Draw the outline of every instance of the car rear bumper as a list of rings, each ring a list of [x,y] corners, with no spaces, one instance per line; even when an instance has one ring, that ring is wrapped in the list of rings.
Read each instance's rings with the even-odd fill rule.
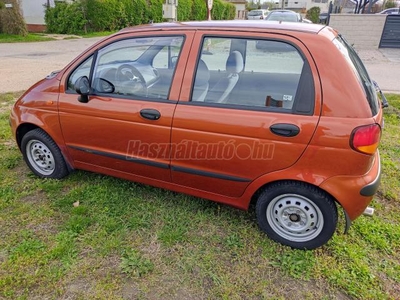
[[[375,155],[373,164],[369,171],[362,176],[336,176],[328,179],[321,184],[319,187],[331,194],[342,206],[352,221],[363,213],[368,205],[372,200],[374,195],[378,189],[380,181],[381,173],[380,158],[378,150]]]
[[[377,191],[379,187],[381,176],[381,169],[379,156],[378,154],[377,164],[378,166],[378,170],[376,178],[370,183],[364,186],[360,191],[360,195],[363,196],[370,197],[368,196],[373,196]]]

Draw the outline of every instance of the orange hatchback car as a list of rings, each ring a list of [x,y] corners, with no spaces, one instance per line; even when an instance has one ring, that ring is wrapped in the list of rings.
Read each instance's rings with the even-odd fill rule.
[[[378,148],[383,122],[382,105],[378,99],[374,85],[353,48],[333,29],[322,25],[247,21],[197,22],[153,24],[126,29],[110,36],[92,46],[60,71],[53,73],[30,88],[14,105],[10,119],[13,133],[27,164],[36,175],[45,178],[62,178],[75,169],[97,172],[201,197],[247,210],[252,200],[256,201],[256,215],[259,226],[271,239],[294,248],[313,249],[326,243],[334,234],[338,218],[337,207],[343,207],[348,225],[365,211],[379,185],[380,163]]]

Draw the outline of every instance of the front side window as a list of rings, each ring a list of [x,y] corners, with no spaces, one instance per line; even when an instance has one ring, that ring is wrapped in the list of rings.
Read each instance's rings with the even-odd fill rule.
[[[67,83],[67,90],[71,92],[73,91],[74,93],[75,89],[75,84],[78,78],[85,76],[89,78],[92,64],[93,60],[93,56],[91,56],[88,58],[75,69],[70,76]]]
[[[169,92],[176,65],[184,39],[183,36],[158,36],[154,37],[143,37],[126,39],[111,43],[98,51],[93,69],[93,74],[90,74],[91,66],[93,58],[84,63],[73,72],[69,78],[68,85],[73,90],[73,84],[81,76],[86,76],[91,79],[91,92],[98,95],[111,94],[115,97],[129,98],[134,99],[151,99],[155,100],[160,99],[164,100],[168,99]]]
[[[175,68],[175,64],[178,58],[183,41],[183,36],[165,36],[163,37],[152,37],[128,39],[116,42],[107,46],[99,51],[93,77],[93,88],[99,93],[103,93],[102,87],[102,83],[106,82],[112,85],[112,93],[124,97],[146,99],[167,99]]]
[[[313,110],[314,98],[314,85],[310,67],[298,49],[289,43],[281,41],[258,39],[208,37],[203,40],[202,52],[197,67],[194,84],[192,91],[192,102],[201,102],[222,105],[232,105],[238,107],[254,109],[266,109],[305,114],[311,114]]]

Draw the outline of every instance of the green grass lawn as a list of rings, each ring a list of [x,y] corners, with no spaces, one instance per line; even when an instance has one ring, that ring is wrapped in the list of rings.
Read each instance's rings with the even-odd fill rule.
[[[84,38],[98,37],[107,36],[112,34],[116,32],[117,31],[105,31],[101,32],[95,32],[83,34],[81,36]]]
[[[0,43],[8,43],[29,42],[33,42],[48,41],[55,40],[57,39],[50,34],[36,33],[30,33],[26,36],[6,34],[4,33],[0,33]],[[81,37],[85,38],[98,37],[107,36],[115,32],[112,32],[107,31],[105,32],[96,32],[92,33],[82,34]],[[74,39],[79,38],[79,36],[71,35],[64,35],[66,36],[61,39]]]
[[[361,217],[356,220],[347,235],[343,235],[343,216],[337,233],[327,245],[314,251],[293,250],[272,242],[256,226],[254,211],[245,212],[204,200],[110,177],[79,171],[60,181],[38,179],[28,170],[11,136],[8,121],[9,109],[19,94],[1,94],[0,102],[0,298],[10,299],[53,298],[98,299],[354,299],[399,299],[400,288],[400,95],[388,95],[391,108],[385,109],[385,127],[380,148],[383,172],[381,187],[372,204],[377,209],[373,218]]]
[[[38,34],[30,33],[27,36],[15,35],[0,33],[0,43],[6,43],[25,42],[31,42],[48,41],[53,40],[55,39],[42,34]]]

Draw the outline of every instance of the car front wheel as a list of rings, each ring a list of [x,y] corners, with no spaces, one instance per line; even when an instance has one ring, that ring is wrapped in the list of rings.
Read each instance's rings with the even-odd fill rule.
[[[322,191],[315,187],[299,182],[280,182],[271,185],[264,190],[259,197],[257,202],[256,209],[257,220],[260,228],[273,240],[293,248],[302,249],[314,249],[323,245],[331,238],[335,231],[337,223],[337,208],[332,198]]]
[[[42,178],[50,178],[59,179],[69,174],[69,172],[62,154],[59,148],[49,135],[41,129],[35,129],[30,131],[23,136],[21,144],[21,150],[25,161],[34,174]]]

